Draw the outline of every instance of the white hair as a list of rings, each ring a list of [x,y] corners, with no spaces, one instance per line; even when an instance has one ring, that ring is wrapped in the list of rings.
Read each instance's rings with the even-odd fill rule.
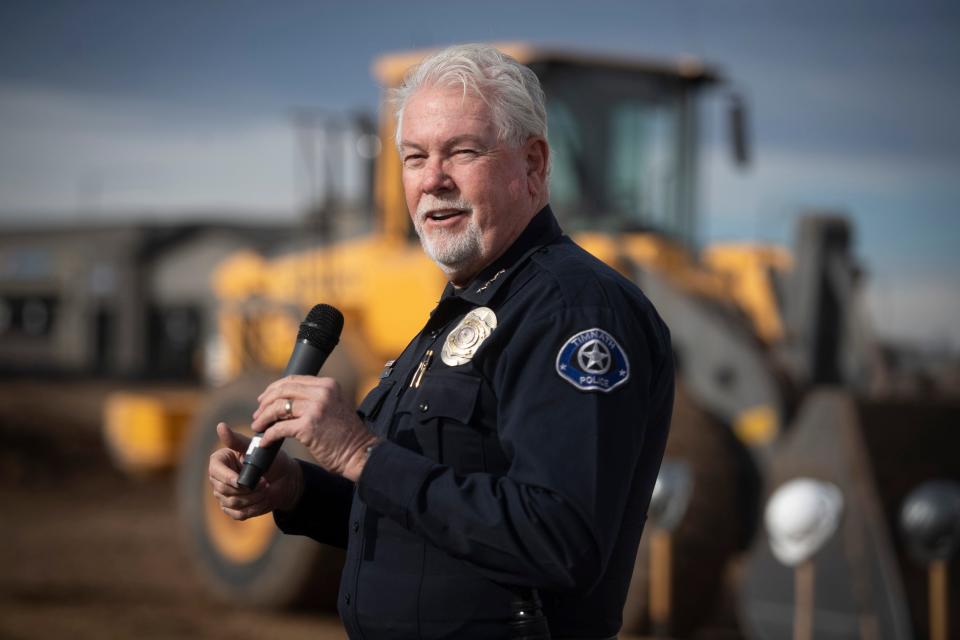
[[[518,146],[532,136],[547,137],[547,120],[544,93],[534,72],[511,57],[490,46],[482,44],[465,44],[452,46],[433,54],[408,72],[400,86],[392,91],[391,96],[396,112],[396,144],[400,145],[404,109],[410,98],[421,88],[432,86],[461,86],[465,95],[469,91],[481,97],[491,108],[500,140],[514,147]]]

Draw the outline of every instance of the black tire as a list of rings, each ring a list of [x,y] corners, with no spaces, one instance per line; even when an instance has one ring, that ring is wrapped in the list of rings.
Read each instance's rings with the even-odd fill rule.
[[[218,599],[231,604],[269,608],[277,608],[302,605],[332,609],[335,603],[340,571],[343,565],[343,552],[301,536],[288,536],[280,533],[269,514],[241,523],[231,520],[216,507],[208,479],[209,454],[221,447],[215,428],[219,421],[227,422],[233,429],[248,427],[257,395],[277,376],[258,373],[246,375],[211,395],[194,420],[179,470],[177,497],[185,543],[199,575]],[[309,458],[295,441],[284,442],[284,451],[296,457]]]
[[[693,490],[687,512],[672,538],[671,637],[686,637],[716,616],[716,608],[723,598],[724,581],[729,562],[748,546],[756,525],[756,509],[759,487],[759,476],[750,455],[728,427],[699,409],[682,386],[678,385],[671,427],[665,457],[689,464],[693,478]],[[651,527],[647,527],[641,541],[627,602],[624,609],[623,628],[625,632],[649,632],[648,592]]]

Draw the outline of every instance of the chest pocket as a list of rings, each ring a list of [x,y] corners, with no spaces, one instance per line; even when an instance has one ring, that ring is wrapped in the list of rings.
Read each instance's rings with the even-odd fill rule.
[[[433,373],[425,378],[416,398],[412,410],[413,426],[417,440],[424,454],[437,462],[452,466],[457,473],[467,473],[484,470],[483,445],[484,432],[475,416],[481,387],[481,378],[472,376],[447,373]]]
[[[358,416],[366,422],[370,423],[374,422],[381,409],[388,394],[395,384],[393,379],[388,381],[383,381],[376,387],[368,393],[357,409]]]

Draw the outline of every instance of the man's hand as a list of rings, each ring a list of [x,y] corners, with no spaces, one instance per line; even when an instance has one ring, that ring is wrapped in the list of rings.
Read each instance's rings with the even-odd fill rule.
[[[245,452],[251,439],[233,431],[223,422],[216,426],[218,436],[225,447],[216,451],[211,455],[208,470],[214,495],[227,515],[236,520],[244,520],[276,510],[289,510],[295,506],[302,492],[303,477],[300,466],[281,450],[268,471],[260,480],[258,485],[252,490],[241,487],[237,483]]]
[[[271,384],[258,398],[260,405],[253,415],[252,429],[257,432],[265,431],[260,447],[266,446],[280,438],[293,437],[305,446],[321,467],[357,482],[366,461],[366,448],[378,440],[366,427],[356,414],[353,404],[343,400],[339,384],[331,378],[320,378],[313,376],[288,376]]]

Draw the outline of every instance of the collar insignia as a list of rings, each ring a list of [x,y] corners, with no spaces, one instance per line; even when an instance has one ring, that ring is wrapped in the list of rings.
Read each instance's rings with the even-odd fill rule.
[[[477,294],[481,293],[485,290],[495,281],[502,275],[506,273],[506,269],[501,269],[492,276],[489,280],[476,290]]]

